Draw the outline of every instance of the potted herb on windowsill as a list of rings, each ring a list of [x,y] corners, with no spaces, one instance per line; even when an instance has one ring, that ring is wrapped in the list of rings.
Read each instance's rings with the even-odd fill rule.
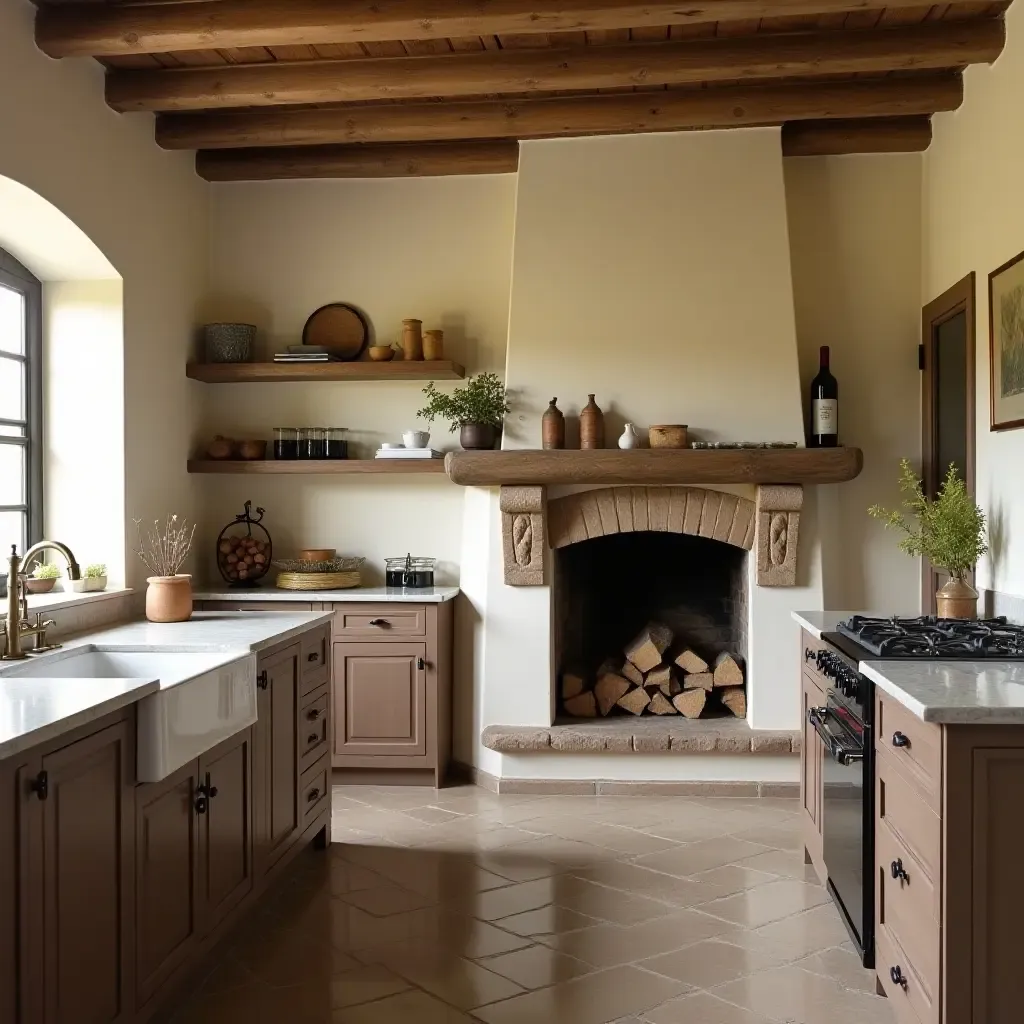
[[[964,481],[958,477],[955,466],[951,464],[936,499],[924,496],[922,484],[905,458],[901,463],[900,489],[908,496],[902,501],[911,521],[904,518],[904,513],[874,505],[867,510],[871,516],[882,520],[886,527],[901,530],[906,534],[899,546],[906,553],[928,559],[934,568],[947,571],[951,579],[936,593],[938,617],[969,619],[976,618],[978,593],[967,578],[980,557],[987,551],[985,515],[968,493]]]
[[[86,566],[82,571],[80,580],[70,581],[72,590],[77,593],[104,591],[107,585],[106,564],[96,563]]]
[[[57,580],[61,574],[57,566],[50,563],[41,563],[33,569],[31,576],[25,580],[25,586],[27,593],[35,595],[45,594],[52,591]]]
[[[505,387],[495,373],[483,373],[469,380],[464,388],[457,388],[449,395],[438,391],[432,380],[424,390],[428,403],[417,414],[429,423],[438,417],[449,421],[451,432],[460,427],[460,444],[466,450],[490,450],[494,448],[500,433],[504,416],[509,412]]]

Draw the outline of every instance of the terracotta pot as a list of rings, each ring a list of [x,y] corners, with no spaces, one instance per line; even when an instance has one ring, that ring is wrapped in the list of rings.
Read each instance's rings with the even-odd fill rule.
[[[961,579],[952,578],[936,592],[937,608],[937,613],[940,618],[973,619],[977,618],[977,610],[978,592],[973,586]]]
[[[444,359],[443,330],[437,329],[423,332],[423,356],[424,360],[433,361]]]
[[[151,577],[147,578],[148,588],[146,594],[146,618],[152,622],[180,622],[189,620],[192,614],[193,602],[191,583],[191,576],[185,573],[169,577]]]
[[[410,318],[402,321],[403,325],[402,342],[403,358],[408,361],[423,360],[423,352],[422,323],[419,319]]]
[[[649,442],[651,448],[662,448],[683,449],[688,447],[688,425],[652,425],[649,429]]]
[[[498,436],[497,428],[491,424],[463,424],[460,429],[460,445],[467,450],[493,450]]]
[[[580,449],[603,449],[605,444],[605,431],[604,414],[595,401],[595,395],[591,393],[588,397],[588,403],[580,413]]]
[[[542,416],[542,447],[546,450],[559,450],[565,448],[565,421],[563,413],[557,407],[557,398],[553,398],[550,402],[548,408]]]
[[[33,577],[29,577],[25,579],[25,586],[27,593],[35,595],[43,594],[51,592],[57,582],[55,578],[46,578],[42,579]]]

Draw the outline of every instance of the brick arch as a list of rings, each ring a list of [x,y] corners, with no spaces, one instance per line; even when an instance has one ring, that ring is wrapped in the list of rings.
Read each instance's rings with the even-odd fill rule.
[[[756,519],[754,502],[740,496],[711,489],[678,486],[652,487],[615,486],[586,491],[550,500],[548,506],[548,526],[551,548],[559,548],[590,539],[622,533],[647,531],[664,532],[704,537],[750,550],[754,542]]]

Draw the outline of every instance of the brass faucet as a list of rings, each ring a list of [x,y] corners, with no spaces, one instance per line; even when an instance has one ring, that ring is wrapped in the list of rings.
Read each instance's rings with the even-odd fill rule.
[[[41,615],[37,615],[35,625],[28,623],[27,600],[25,593],[25,570],[32,559],[44,551],[50,549],[58,551],[68,563],[68,579],[79,580],[81,576],[79,565],[70,549],[63,543],[43,540],[30,547],[22,557],[18,555],[16,545],[12,545],[8,573],[7,617],[4,629],[6,648],[2,660],[21,660],[27,657],[21,646],[22,640],[33,636],[38,637],[36,650],[53,649],[61,645],[45,646],[45,630],[54,623],[50,621],[43,622]]]

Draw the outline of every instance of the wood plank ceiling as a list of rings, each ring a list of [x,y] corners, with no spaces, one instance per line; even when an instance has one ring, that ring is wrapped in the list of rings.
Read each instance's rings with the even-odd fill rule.
[[[921,3],[869,0],[698,0],[686,4],[624,0],[562,0],[553,9],[531,0],[49,0],[40,0],[36,34],[38,47],[53,57],[92,56],[107,66],[106,100],[116,111],[156,111],[156,139],[165,148],[197,150],[197,170],[209,180],[483,173],[516,169],[519,139],[563,136],[781,124],[786,155],[924,150],[931,140],[930,115],[960,106],[964,66],[996,60],[1003,47],[1005,2]]]

